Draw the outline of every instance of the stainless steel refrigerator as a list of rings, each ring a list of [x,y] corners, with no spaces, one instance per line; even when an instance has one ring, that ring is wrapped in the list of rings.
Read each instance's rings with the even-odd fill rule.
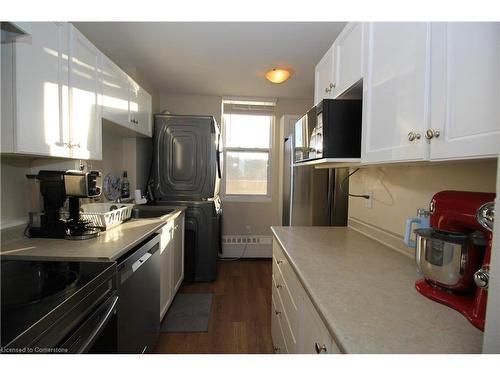
[[[349,173],[349,168],[333,169],[315,169],[313,165],[302,165],[293,163],[294,138],[291,133],[284,141],[283,201],[283,226],[347,226],[348,208],[348,181],[344,181]],[[344,180],[343,192],[340,189],[340,185]]]
[[[346,181],[344,188],[345,193],[340,190],[339,186],[348,174],[348,168],[336,169],[315,169],[313,165],[297,165],[291,167],[291,185],[292,187],[290,209],[290,225],[295,226],[347,226],[348,200],[348,185]]]

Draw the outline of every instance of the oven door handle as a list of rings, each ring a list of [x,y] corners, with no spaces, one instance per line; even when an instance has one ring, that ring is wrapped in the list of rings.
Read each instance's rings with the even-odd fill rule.
[[[68,353],[72,353],[76,354],[85,353],[89,351],[115,313],[118,300],[118,296],[109,297],[108,301],[90,316],[67,342],[69,344]],[[94,327],[87,327],[87,325],[94,325]],[[89,333],[86,333],[89,328],[91,329]],[[66,348],[66,345],[62,346]]]

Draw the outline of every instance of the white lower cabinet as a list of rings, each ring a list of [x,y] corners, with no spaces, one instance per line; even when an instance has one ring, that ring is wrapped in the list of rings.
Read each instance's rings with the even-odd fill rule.
[[[173,299],[173,293],[171,272],[172,266],[172,255],[173,243],[172,239],[173,235],[173,222],[169,221],[166,225],[161,228],[160,235],[160,261],[161,265],[160,268],[160,321],[164,317]]]
[[[174,223],[173,234],[173,240],[172,263],[172,283],[173,293],[175,294],[178,290],[184,278],[184,228],[185,216],[183,212],[179,217],[175,219]]]
[[[294,353],[305,354],[312,353],[321,354],[340,353],[324,323],[285,256],[279,244],[273,239],[273,257],[271,331],[274,349],[275,353]]]
[[[184,221],[185,215],[183,213],[174,220],[168,221],[160,230],[160,320],[162,320],[171,304],[183,280],[184,274]]]

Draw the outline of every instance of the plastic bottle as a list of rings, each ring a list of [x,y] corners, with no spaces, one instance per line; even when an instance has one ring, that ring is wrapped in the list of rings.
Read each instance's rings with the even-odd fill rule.
[[[124,171],[121,185],[121,198],[129,198],[130,196],[130,184],[127,178],[127,171]]]

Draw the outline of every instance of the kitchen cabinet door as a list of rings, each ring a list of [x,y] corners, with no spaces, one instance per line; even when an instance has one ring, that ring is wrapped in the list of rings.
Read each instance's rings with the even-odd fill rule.
[[[435,133],[429,133],[432,160],[488,157],[497,156],[500,136],[500,24],[494,23],[452,22],[448,23],[432,23],[432,46],[431,119],[430,130]],[[437,130],[440,136],[435,136]]]
[[[315,82],[314,103],[315,105],[324,99],[328,99],[333,98],[333,96],[335,85],[334,65],[335,61],[334,54],[334,47],[333,44],[320,61],[315,68]]]
[[[150,137],[152,136],[152,98],[143,88],[130,78],[129,79],[129,125],[131,129],[143,135]]]
[[[424,138],[424,133],[428,126],[430,45],[430,24],[413,22],[393,23],[376,22],[364,24],[364,40],[363,122],[362,163],[391,162],[428,159],[428,145]]]
[[[304,354],[338,354],[341,352],[334,342],[327,329],[309,298],[303,290],[302,297],[302,310],[301,330],[298,343],[299,353]]]
[[[100,79],[102,87],[102,117],[112,122],[126,127],[130,127],[129,118],[129,84],[127,75],[115,64],[108,58],[104,55],[102,55],[102,62],[100,75]]]
[[[101,145],[102,131],[100,102],[101,92],[99,78],[100,54],[97,48],[73,26],[70,26],[70,52],[69,67],[70,101],[71,146],[73,158],[98,160],[102,159],[102,149]]]
[[[334,43],[335,53],[335,80],[334,97],[338,97],[362,78],[362,35],[363,23],[349,23],[344,29]]]
[[[2,83],[2,96],[8,92],[12,93],[11,123],[12,131],[12,152],[46,156],[69,157],[71,152],[68,146],[70,140],[68,86],[68,25],[63,23],[41,22],[32,23],[31,36],[18,39],[12,46],[12,59],[9,63],[12,69],[13,83],[6,92]],[[8,125],[2,123],[2,128]]]
[[[172,274],[172,265],[173,233],[174,226],[172,221],[171,221],[161,228],[160,245],[160,317],[160,321],[164,317],[173,299]]]
[[[174,297],[176,294],[184,278],[184,226],[185,216],[183,212],[174,222],[173,237],[172,262],[172,293]]]

